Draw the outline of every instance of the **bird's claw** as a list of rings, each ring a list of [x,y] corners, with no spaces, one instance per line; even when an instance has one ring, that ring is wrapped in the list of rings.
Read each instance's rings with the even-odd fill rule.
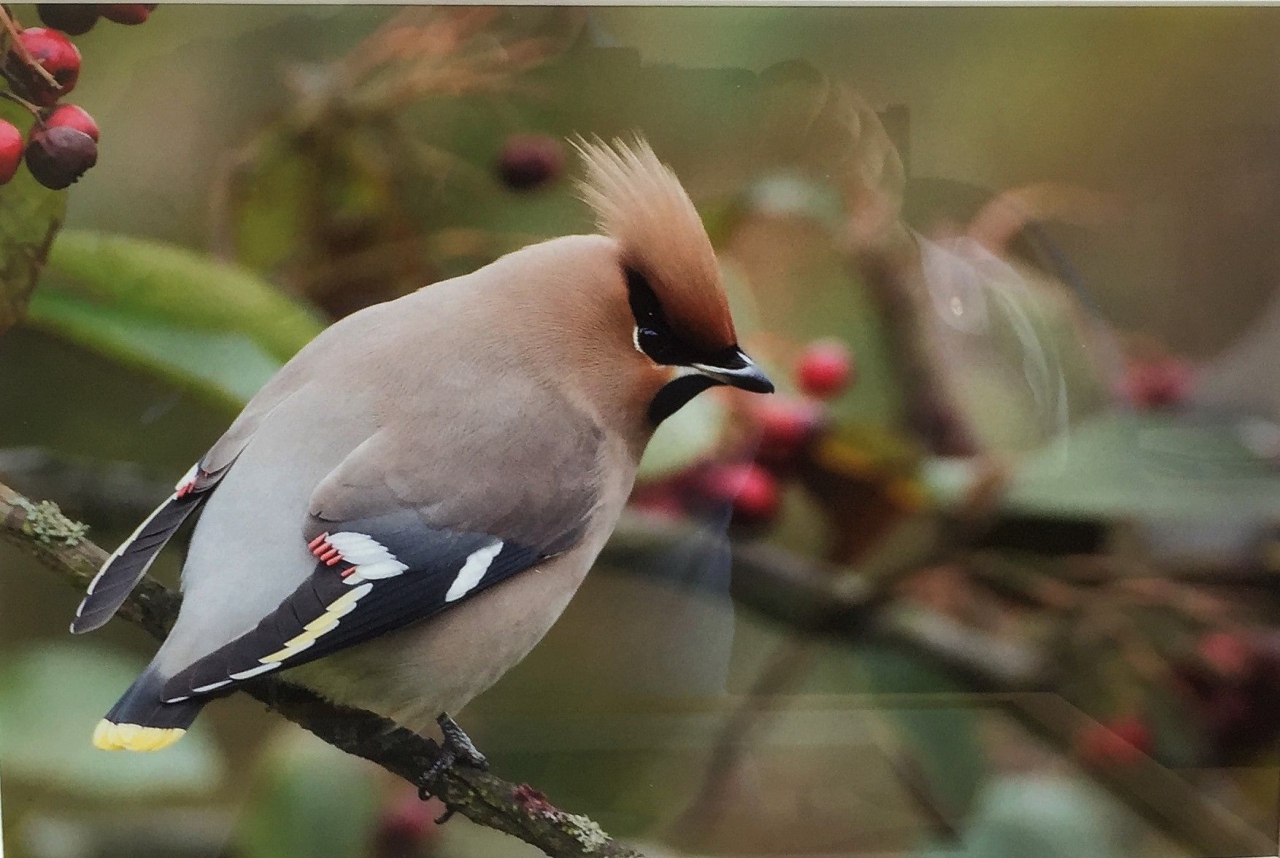
[[[434,790],[442,776],[459,763],[484,771],[488,771],[488,761],[465,732],[446,714],[442,714],[436,719],[444,737],[440,754],[418,781],[419,798],[425,801],[435,795]],[[455,810],[450,808],[436,821],[438,825],[445,822],[454,815]]]

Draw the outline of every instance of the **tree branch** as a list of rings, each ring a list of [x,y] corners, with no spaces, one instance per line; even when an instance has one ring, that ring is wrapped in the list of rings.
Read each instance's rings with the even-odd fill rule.
[[[438,797],[449,807],[477,823],[510,834],[538,848],[553,858],[644,858],[640,854],[616,842],[588,817],[570,814],[553,806],[540,792],[526,785],[516,785],[488,773],[459,765],[441,778]],[[262,678],[246,685],[245,692],[337,748],[373,762],[413,783],[427,769],[440,753],[438,744],[373,713],[334,705],[305,688],[276,678]],[[34,503],[0,483],[0,537],[23,550],[82,591],[106,559],[107,553],[84,537],[85,526],[64,517],[53,503]],[[145,577],[119,611],[119,615],[163,640],[176,617],[181,597],[149,577]]]
[[[1068,758],[1078,757],[1073,749],[1081,730],[1096,722],[1052,690],[1051,661],[1041,650],[1021,647],[937,615],[913,610],[892,599],[893,584],[912,572],[965,555],[988,520],[982,497],[956,517],[943,519],[933,539],[911,557],[899,560],[893,567],[857,572],[801,557],[774,546],[752,542],[734,545],[732,598],[808,639],[824,637],[855,645],[872,639],[897,645],[959,677],[982,696],[967,698],[967,705],[992,705]],[[1130,767],[1110,767],[1079,760],[1093,778],[1135,812],[1198,854],[1261,855],[1270,847],[1261,832],[1200,791],[1184,776],[1146,757]],[[689,525],[645,523],[628,513],[601,558],[619,565],[632,563],[645,552],[690,536]],[[760,709],[748,700],[743,711],[726,726],[729,742],[742,735]],[[803,669],[792,659],[780,669]],[[908,780],[908,792],[923,786]],[[782,677],[764,681],[767,690]],[[943,705],[958,705],[955,698]]]

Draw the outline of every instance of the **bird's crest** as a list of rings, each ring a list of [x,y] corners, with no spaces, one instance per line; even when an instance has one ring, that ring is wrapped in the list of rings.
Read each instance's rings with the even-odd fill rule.
[[[690,340],[714,349],[734,345],[736,338],[714,250],[694,205],[674,172],[659,160],[647,142],[638,136],[631,144],[616,138],[610,146],[598,139],[589,142],[580,138],[573,143],[586,164],[586,176],[579,184],[580,197],[594,210],[599,230],[619,243],[622,264],[641,273],[659,298],[673,328]]]

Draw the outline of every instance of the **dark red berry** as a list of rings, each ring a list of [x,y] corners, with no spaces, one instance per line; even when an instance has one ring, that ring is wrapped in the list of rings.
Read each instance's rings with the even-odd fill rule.
[[[708,468],[702,479],[702,489],[711,500],[731,502],[735,521],[749,525],[760,525],[769,522],[778,514],[781,504],[781,492],[776,478],[767,470],[755,464],[722,464]]]
[[[98,8],[102,16],[113,22],[126,25],[135,25],[144,23],[155,8],[155,4],[99,4]]]
[[[809,401],[797,401],[771,397],[754,400],[750,414],[760,435],[755,459],[762,464],[772,467],[782,467],[793,463],[815,435],[823,422],[823,407]]]
[[[19,34],[19,40],[35,61],[49,73],[61,88],[54,88],[37,70],[25,64],[15,46],[10,48],[7,59],[7,68],[29,99],[40,106],[50,106],[74,89],[80,72],[81,56],[79,51],[66,35],[56,30],[44,28],[30,28]]]
[[[89,135],[95,142],[99,142],[99,129],[94,119],[81,107],[69,104],[56,106],[44,120],[46,127],[69,127]]]
[[[1119,384],[1119,394],[1139,410],[1153,410],[1169,408],[1183,402],[1190,394],[1195,382],[1195,372],[1186,361],[1173,357],[1163,357],[1148,360],[1142,359],[1130,361]]]
[[[21,132],[13,125],[6,121],[0,120],[0,185],[7,183],[13,178],[22,159],[23,141]]]
[[[26,163],[30,171],[39,183],[48,188],[56,190],[65,188],[78,180],[97,161],[97,144],[88,134],[70,127],[36,128],[30,136],[26,149]]]
[[[36,8],[40,20],[47,26],[72,36],[81,35],[92,29],[99,18],[99,12],[95,4],[38,4]]]
[[[545,135],[520,134],[509,137],[499,157],[498,172],[503,182],[511,189],[520,191],[533,189],[555,179],[563,172],[565,159],[563,148],[558,139]]]
[[[854,362],[848,348],[838,340],[831,339],[813,342],[804,350],[796,369],[797,384],[807,394],[822,399],[830,399],[836,397],[848,387],[854,378]]]

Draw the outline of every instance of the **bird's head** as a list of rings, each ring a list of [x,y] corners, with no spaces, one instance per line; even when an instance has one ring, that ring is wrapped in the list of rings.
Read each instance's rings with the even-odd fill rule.
[[[639,139],[631,144],[577,141],[587,173],[579,186],[583,198],[594,211],[601,232],[615,241],[618,280],[624,290],[613,297],[615,315],[625,317],[634,362],[639,366],[648,422],[654,427],[708,387],[724,384],[759,393],[772,392],[775,386],[739,346],[715,254],[697,211],[674,173],[660,162],[647,143]]]

